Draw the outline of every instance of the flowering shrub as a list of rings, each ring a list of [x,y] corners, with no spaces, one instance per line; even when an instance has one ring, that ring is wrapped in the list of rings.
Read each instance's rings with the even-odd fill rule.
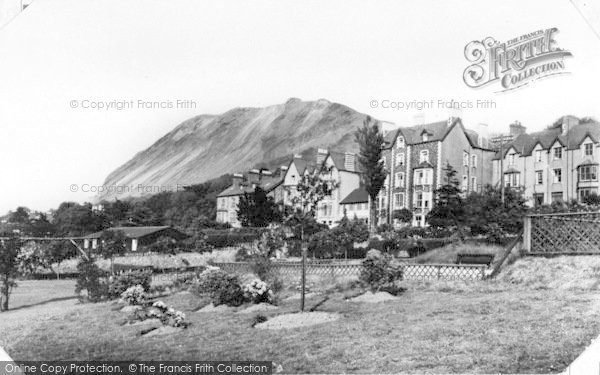
[[[142,305],[146,300],[146,294],[143,287],[141,285],[137,285],[129,288],[121,294],[121,298],[125,301],[130,305]]]
[[[269,303],[273,302],[274,298],[274,294],[272,290],[268,286],[266,282],[257,279],[251,282],[243,287],[244,295],[247,299],[254,303],[260,303],[264,302]]]
[[[110,298],[117,298],[130,288],[138,285],[142,287],[144,292],[148,292],[150,288],[152,272],[151,270],[129,270],[109,278],[109,289],[108,293]]]
[[[215,267],[209,267],[199,275],[198,279],[192,289],[197,294],[210,296],[212,303],[216,306],[222,304],[234,306],[238,306],[242,304],[244,300],[243,292],[237,277],[229,274]]]
[[[177,311],[171,307],[167,306],[164,302],[160,301],[156,301],[152,306],[147,313],[147,318],[156,318],[160,320],[164,326],[180,327],[184,327],[188,324],[185,323],[185,315],[182,311]]]
[[[396,280],[401,280],[403,277],[403,267],[388,254],[384,254],[377,250],[370,250],[367,254],[367,256],[363,262],[363,269],[360,275],[360,281],[367,286],[373,291],[380,290]]]

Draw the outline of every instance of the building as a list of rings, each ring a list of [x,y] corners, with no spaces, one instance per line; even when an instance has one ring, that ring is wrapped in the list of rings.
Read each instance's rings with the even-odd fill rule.
[[[434,204],[433,191],[444,183],[444,168],[449,164],[456,170],[462,189],[466,193],[481,190],[484,185],[492,183],[492,160],[495,152],[489,147],[488,139],[474,131],[465,128],[460,118],[451,117],[446,121],[402,127],[385,135],[386,148],[384,152],[383,162],[388,173],[388,177],[378,197],[379,223],[393,223],[394,211],[406,208],[413,212],[413,226],[426,226],[426,214],[431,210]]]
[[[127,239],[127,250],[135,252],[141,247],[153,244],[159,237],[167,237],[176,240],[182,240],[188,237],[187,235],[169,226],[145,226],[143,227],[114,227],[90,234],[83,237],[83,245],[84,249],[96,249],[105,231],[121,231]]]
[[[233,227],[240,227],[241,224],[237,216],[237,210],[240,197],[247,193],[253,193],[259,185],[268,195],[273,196],[276,202],[284,202],[285,198],[284,191],[282,185],[288,166],[282,166],[274,172],[264,169],[253,169],[248,171],[246,175],[235,173],[233,177],[232,185],[217,196],[217,214],[216,221],[224,223],[228,223]]]
[[[357,219],[365,221],[367,224],[369,221],[369,204],[370,200],[367,192],[362,186],[354,190],[339,203],[346,215],[347,219]]]
[[[231,224],[234,228],[241,226],[237,216],[237,206],[239,202],[239,197],[245,193],[252,193],[258,185],[278,202],[282,207],[294,205],[294,198],[298,196],[297,186],[303,175],[317,172],[321,174],[321,178],[335,182],[337,187],[330,196],[325,197],[320,203],[316,211],[316,221],[334,227],[344,216],[344,208],[340,203],[343,199],[360,186],[360,175],[356,155],[352,153],[331,151],[319,147],[313,157],[303,157],[299,155],[294,155],[286,166],[282,166],[272,173],[266,170],[251,170],[246,175],[235,174],[232,186],[219,194],[217,198],[217,221]]]
[[[598,193],[598,164],[600,160],[600,126],[597,122],[591,121],[582,122],[573,116],[564,116],[559,123],[539,132],[527,134],[524,127],[520,133],[515,135],[513,140],[503,145],[501,150],[497,152],[493,160],[493,173],[495,185],[502,183],[507,187],[522,187],[530,205],[549,204],[556,201],[568,201],[574,199],[580,200],[591,193]],[[514,123],[511,127],[511,134],[514,127]]]

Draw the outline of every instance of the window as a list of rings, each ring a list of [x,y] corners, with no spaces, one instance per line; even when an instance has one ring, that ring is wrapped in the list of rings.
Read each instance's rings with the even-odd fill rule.
[[[401,148],[405,147],[405,141],[403,137],[401,136],[400,135],[397,139],[397,148]]]
[[[403,166],[404,164],[404,153],[399,153],[397,154],[396,155],[396,165],[399,166]]]
[[[552,200],[552,202],[562,202],[563,200],[563,193],[561,192],[553,192],[551,196]]]
[[[419,159],[420,163],[429,162],[429,150],[421,150],[420,153],[420,157]]]
[[[422,216],[420,215],[416,215],[415,218],[416,226],[420,227],[422,226],[421,221],[422,223]]]
[[[587,197],[593,194],[596,194],[596,189],[588,188],[581,188],[583,189],[579,189],[579,200],[582,201]]]
[[[465,166],[469,166],[469,153],[467,152],[463,152],[463,165]]]
[[[509,154],[508,157],[508,164],[510,165],[514,165],[515,163],[515,154],[513,153],[514,154]]]
[[[474,168],[478,167],[477,166],[477,155],[472,155],[471,158],[471,166]]]
[[[463,191],[467,191],[468,189],[468,177],[465,175],[463,175],[462,180],[462,189]]]
[[[505,187],[518,187],[520,183],[520,174],[518,173],[507,173],[504,175],[505,183]]]
[[[418,208],[422,208],[423,206],[423,193],[417,193],[416,206]]]
[[[422,134],[422,140],[423,142],[427,142],[429,139],[429,134],[425,132],[423,133]]]
[[[473,192],[477,190],[477,182],[476,177],[471,177],[471,191],[473,191]]]
[[[583,165],[585,166],[580,166],[578,172],[579,177],[579,181],[596,181],[597,179],[597,165]]]
[[[553,172],[553,182],[556,183],[561,183],[562,181],[562,170],[560,169],[554,169]]]
[[[432,180],[433,170],[428,168],[429,169],[416,169],[414,175],[414,185],[428,185],[432,184]]]
[[[557,160],[562,159],[562,147],[555,147],[554,150],[554,160]]]
[[[544,204],[544,194],[542,193],[537,193],[533,195],[534,199],[534,203],[535,207],[536,207],[540,206]]]
[[[406,185],[404,185],[405,181],[404,176],[404,172],[399,172],[395,174],[395,187],[402,188]]]
[[[540,170],[535,172],[536,176],[536,184],[538,185],[542,185],[543,183],[543,171]]]
[[[585,155],[588,156],[592,156],[593,154],[593,144],[591,143],[587,143],[584,145]]]
[[[397,208],[403,208],[404,206],[404,194],[402,193],[398,193],[394,194],[394,207]]]
[[[542,150],[536,150],[535,153],[535,161],[537,162],[541,162],[542,160]]]

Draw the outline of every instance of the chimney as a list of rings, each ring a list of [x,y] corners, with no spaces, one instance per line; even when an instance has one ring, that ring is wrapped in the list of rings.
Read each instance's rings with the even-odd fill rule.
[[[568,131],[569,131],[575,126],[579,124],[579,119],[573,116],[567,115],[569,116],[563,116],[562,121],[561,129],[562,131],[562,135],[566,135]]]
[[[510,135],[516,138],[518,136],[526,133],[526,127],[522,125],[519,121],[515,121],[515,122],[509,125],[510,131]]]
[[[319,165],[323,163],[328,153],[328,150],[323,148],[318,148],[317,152],[317,156],[316,163]]]
[[[489,129],[487,124],[483,123],[478,123],[476,129],[476,130],[478,134],[478,146],[486,148],[488,147],[489,135]]]
[[[234,175],[233,173],[233,186],[238,187],[240,186],[243,180],[243,175],[239,173],[235,173]]]
[[[259,182],[260,178],[260,173],[258,169],[253,169],[249,171],[248,172],[248,182],[254,185]]]
[[[348,152],[345,153],[344,165],[345,169],[349,171],[355,171],[355,162],[356,158],[355,154]]]
[[[302,159],[302,155],[298,153],[297,153],[293,155],[293,158],[296,159]]]

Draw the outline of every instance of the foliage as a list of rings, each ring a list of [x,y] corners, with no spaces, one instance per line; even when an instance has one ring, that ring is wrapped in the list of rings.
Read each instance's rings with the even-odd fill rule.
[[[522,220],[528,209],[526,205],[526,199],[524,198],[522,189],[506,188],[504,195],[504,205],[502,202],[502,194],[500,188],[495,188],[489,185],[484,188],[483,192],[479,193],[474,192],[467,197],[465,201],[465,222],[471,229],[471,233],[475,235],[480,234],[487,234],[487,230],[499,228],[502,232],[515,234],[522,229]]]
[[[185,249],[184,248],[183,244],[179,244],[179,242],[173,238],[166,236],[160,236],[151,244],[147,246],[147,250],[150,252],[170,254],[175,254],[180,251]]]
[[[141,285],[135,285],[137,286],[132,286],[128,288],[121,294],[121,298],[130,305],[141,305],[146,302],[147,298],[144,287]]]
[[[453,228],[460,231],[464,221],[464,209],[461,189],[459,187],[459,182],[456,176],[457,172],[452,167],[449,162],[445,168],[446,176],[445,184],[435,190],[435,204],[431,211],[426,216],[427,223],[434,228]]]
[[[206,235],[206,244],[215,248],[230,247],[252,242],[258,239],[265,229],[260,230],[252,228],[243,228],[245,231],[233,230],[218,230],[212,229],[203,231]]]
[[[99,268],[91,257],[82,257],[77,265],[78,275],[75,291],[79,295],[83,290],[87,291],[87,300],[94,302],[98,302],[104,299],[108,296],[108,284],[103,280],[106,276],[106,273]]]
[[[369,235],[368,226],[362,221],[357,219],[349,220],[343,217],[338,226],[331,229],[325,229],[311,236],[308,243],[308,248],[309,254],[317,258],[323,259],[342,258],[348,258],[349,254],[353,253],[354,244],[363,242],[367,240]]]
[[[159,319],[164,326],[179,327],[187,327],[188,324],[185,321],[186,316],[183,312],[175,310],[174,308],[170,307],[161,301],[156,301],[152,306],[145,314],[145,318],[154,318]]]
[[[244,296],[238,278],[219,269],[211,267],[200,274],[193,288],[196,293],[200,295],[208,295],[215,306],[223,304],[233,306],[238,306],[242,304],[244,300]]]
[[[363,267],[359,278],[362,283],[373,291],[377,291],[395,281],[403,279],[403,269],[401,264],[393,259],[390,255],[384,254],[377,250],[370,250],[363,262]]]
[[[135,286],[141,286],[144,292],[148,292],[150,290],[152,271],[148,270],[133,270],[131,271],[126,271],[109,278],[109,285],[108,296],[111,298],[117,298],[128,289]]]
[[[361,178],[365,189],[371,198],[370,213],[370,219],[369,221],[371,232],[374,232],[377,221],[376,214],[376,198],[384,184],[387,174],[382,159],[383,154],[384,138],[383,133],[380,132],[378,121],[372,121],[371,117],[367,116],[363,123],[363,127],[358,129],[355,133],[355,137],[356,141],[359,145],[360,151],[358,157],[359,163],[363,172]]]
[[[413,217],[413,213],[409,210],[406,208],[401,208],[403,209],[398,209],[393,211],[393,219],[395,219],[402,223],[409,223],[411,222]]]
[[[245,298],[255,304],[262,303],[272,303],[274,300],[274,294],[267,283],[258,279],[252,281],[244,286],[243,290]]]
[[[595,193],[592,193],[586,196],[582,199],[582,203],[592,206],[600,206],[600,197],[599,195]]]
[[[343,232],[355,243],[360,243],[368,240],[369,236],[369,229],[367,224],[363,221],[356,218],[350,220],[345,217],[343,217],[339,224],[335,229]]]
[[[9,298],[12,291],[16,284],[15,279],[19,273],[19,262],[18,257],[21,246],[21,241],[15,236],[8,237],[10,238],[0,240],[0,311],[6,311],[9,307]]]
[[[502,227],[497,223],[491,223],[485,226],[486,239],[488,243],[492,243],[501,244],[505,242],[506,234]]]
[[[268,196],[266,191],[265,191],[258,185],[253,193],[245,193],[241,196],[238,204],[237,215],[243,227],[251,226],[256,227],[265,227],[271,223],[278,222],[282,219],[277,205],[272,196]]]

